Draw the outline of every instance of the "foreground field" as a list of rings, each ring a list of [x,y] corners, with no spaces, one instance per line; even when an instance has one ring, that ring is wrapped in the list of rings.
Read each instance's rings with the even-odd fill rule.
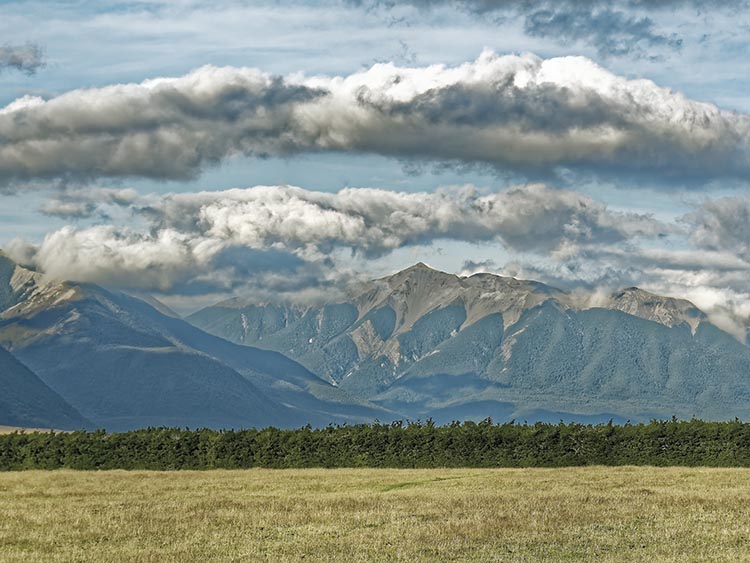
[[[596,468],[573,469],[485,470],[265,470],[192,472],[25,472],[0,474],[0,562],[5,563],[105,563],[312,562],[329,563],[386,562],[644,562],[750,562],[750,471],[731,469]]]

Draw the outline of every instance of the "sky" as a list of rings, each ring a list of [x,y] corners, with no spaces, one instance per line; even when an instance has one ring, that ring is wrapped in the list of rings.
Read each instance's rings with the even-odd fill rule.
[[[166,2],[0,1],[0,248],[15,260],[57,278],[152,294],[183,313],[237,294],[263,301],[333,299],[353,281],[391,273],[419,261],[461,275],[484,271],[543,281],[568,290],[596,292],[632,286],[692,300],[723,328],[742,335],[750,317],[750,33],[750,9],[745,1],[597,0],[542,2],[500,0],[410,1],[346,0],[251,2],[177,0]]]

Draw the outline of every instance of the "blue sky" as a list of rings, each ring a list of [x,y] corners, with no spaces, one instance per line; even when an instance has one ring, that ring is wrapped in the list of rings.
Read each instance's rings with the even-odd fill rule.
[[[38,101],[0,116],[0,141],[16,143],[0,159],[0,245],[15,258],[54,276],[148,291],[184,311],[233,294],[309,299],[363,276],[383,275],[421,260],[456,274],[481,269],[591,290],[633,284],[693,300],[725,323],[745,323],[750,313],[748,214],[749,14],[745,2],[662,2],[657,10],[635,1],[566,3],[479,1],[389,3],[371,1],[289,2],[174,2],[0,2],[0,28],[6,50],[39,47],[45,63],[31,69],[0,61],[0,107],[14,108],[25,95]],[[361,83],[375,109],[359,123],[336,123],[338,107],[284,101],[270,107],[288,127],[286,112],[315,117],[315,126],[326,129],[325,137],[281,143],[283,128],[252,139],[238,133],[227,113],[186,126],[195,147],[171,144],[148,166],[119,159],[125,149],[130,107],[153,108],[156,102],[130,90],[143,81],[173,76],[182,95],[191,96],[196,88],[262,80],[242,68],[258,69],[269,80],[280,76],[281,96],[344,97],[335,77]],[[527,98],[519,74],[499,105],[497,75],[526,64],[539,81]],[[404,92],[384,89],[372,67],[392,62],[391,73],[405,76]],[[176,110],[166,100],[134,138],[142,141]],[[101,121],[120,152],[97,152],[96,119]],[[271,192],[227,193],[228,188],[297,185],[304,192]],[[430,65],[446,65],[433,90],[422,88]],[[518,149],[496,137],[520,130]],[[384,192],[415,195],[383,206]],[[472,64],[470,73],[454,84],[451,71]],[[229,75],[198,70],[203,66],[230,67]],[[160,143],[176,131],[171,123],[163,135],[143,142]],[[189,225],[168,214],[174,208],[192,218]],[[611,89],[588,83],[612,75]],[[440,214],[407,213],[409,204]],[[307,237],[286,228],[298,219]],[[344,188],[374,188],[374,192],[341,192]],[[341,111],[358,117],[356,104]],[[377,111],[392,121],[376,123]],[[475,76],[493,72],[486,84]],[[572,149],[561,138],[578,138]],[[408,214],[399,224],[388,218]]]

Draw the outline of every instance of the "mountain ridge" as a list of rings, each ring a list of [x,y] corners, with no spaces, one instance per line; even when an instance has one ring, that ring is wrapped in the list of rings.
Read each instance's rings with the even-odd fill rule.
[[[55,281],[19,266],[0,254],[0,345],[7,347],[45,385],[93,424],[116,430],[158,425],[223,427],[323,425],[381,420],[432,418],[441,423],[457,418],[509,420],[644,420],[661,417],[750,417],[750,348],[719,329],[690,301],[656,295],[637,288],[625,288],[603,295],[568,292],[537,282],[481,273],[463,277],[438,271],[420,263],[398,273],[358,285],[348,298],[320,305],[256,304],[238,297],[201,310],[184,321],[157,301],[88,284]]]
[[[178,426],[241,427],[274,425],[284,427],[373,419],[383,409],[354,400],[327,384],[292,360],[276,352],[240,346],[206,333],[136,297],[94,285],[55,281],[19,266],[3,255],[0,262],[0,341],[25,363],[52,389],[96,424],[115,430],[158,425]]]
[[[476,273],[466,276],[448,273],[432,268],[421,261],[414,265],[393,274],[355,285],[349,300],[356,303],[360,319],[373,308],[378,306],[394,292],[414,283],[418,284],[426,278],[431,281],[438,280],[439,287],[430,287],[431,291],[449,288],[475,290],[477,300],[497,298],[503,293],[513,293],[517,301],[512,304],[522,306],[524,310],[535,306],[548,299],[555,299],[565,306],[575,310],[586,310],[594,308],[614,309],[668,326],[674,326],[683,322],[693,325],[709,317],[689,300],[656,294],[635,286],[610,291],[604,298],[593,293],[588,296],[562,290],[542,282],[488,273]],[[190,314],[186,318],[194,318],[202,311],[213,307],[242,308],[249,306],[277,306],[301,312],[316,306],[296,304],[292,302],[259,302],[236,296]],[[444,298],[432,307],[416,307],[419,317],[446,303]],[[509,306],[507,313],[511,316],[506,327],[516,321],[521,312]],[[648,305],[659,307],[657,313],[647,310]],[[471,324],[471,319],[482,317],[467,315],[467,326]],[[322,304],[337,304],[341,300],[333,300]]]
[[[237,299],[198,311],[186,319],[206,330],[235,342],[277,350],[299,361],[313,372],[339,386],[393,410],[424,417],[438,410],[475,403],[512,403],[511,412],[542,410],[558,413],[576,407],[581,414],[612,413],[636,418],[662,414],[721,416],[723,408],[716,397],[733,405],[734,411],[750,414],[750,410],[736,398],[747,395],[743,375],[750,372],[750,349],[711,324],[705,314],[687,300],[661,296],[636,288],[626,288],[603,295],[566,292],[543,283],[487,274],[462,277],[438,271],[420,263],[395,274],[358,285],[348,299],[315,306],[260,305]],[[714,393],[705,386],[713,379],[720,388]],[[681,378],[690,383],[686,391],[674,382]]]

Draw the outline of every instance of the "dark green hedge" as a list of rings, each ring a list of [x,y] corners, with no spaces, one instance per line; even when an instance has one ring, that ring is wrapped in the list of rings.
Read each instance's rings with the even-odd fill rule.
[[[275,429],[228,431],[152,428],[111,435],[103,431],[62,433],[16,433],[0,436],[0,470],[43,469],[149,469],[156,470],[234,468],[377,467],[411,468],[452,467],[551,467],[593,465],[715,466],[750,467],[750,424],[741,422],[662,421],[633,425],[536,424],[532,425],[507,424],[495,425],[489,419],[480,423],[467,422],[438,427],[429,422],[362,425],[290,430]]]

